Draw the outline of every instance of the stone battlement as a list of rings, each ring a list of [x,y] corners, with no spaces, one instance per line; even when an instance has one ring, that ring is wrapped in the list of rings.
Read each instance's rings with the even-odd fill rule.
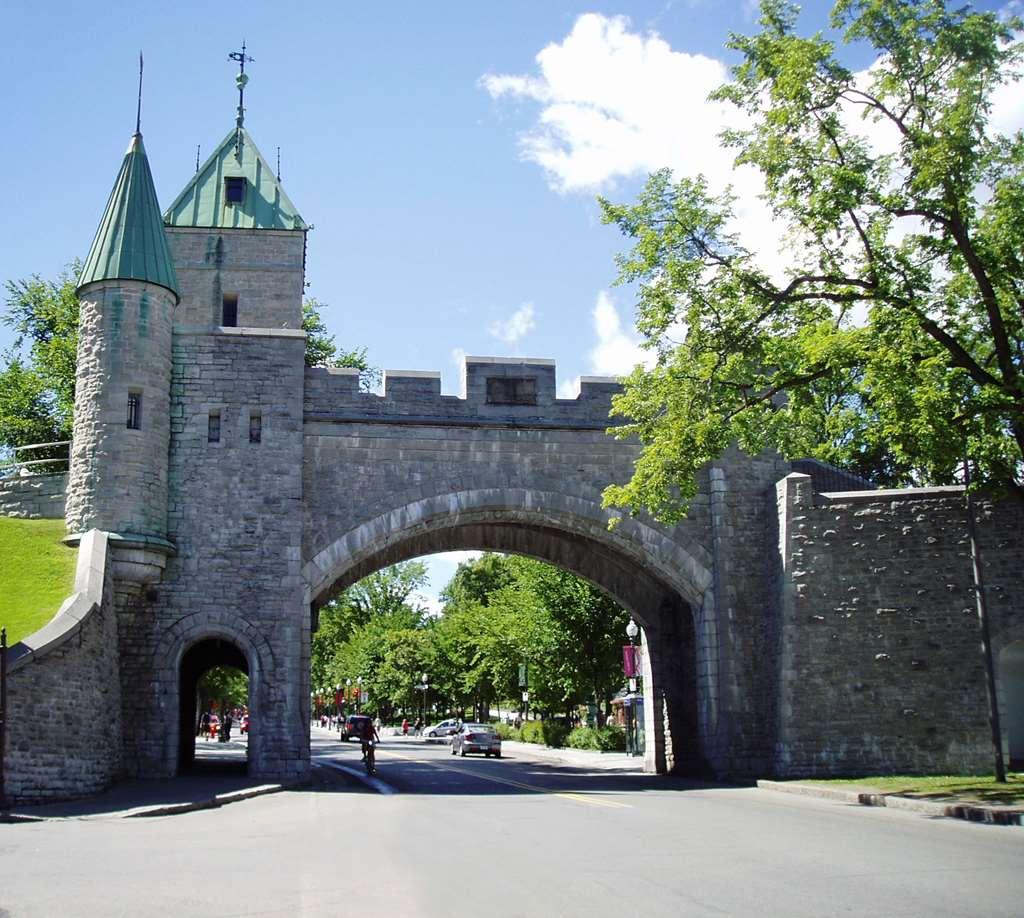
[[[555,361],[531,358],[464,357],[461,396],[441,395],[441,376],[439,372],[385,370],[383,394],[363,392],[359,387],[359,371],[352,369],[308,368],[305,372],[304,414],[306,422],[337,421],[456,423],[511,426],[608,427],[612,396],[623,389],[618,379],[606,377],[581,377],[579,394],[572,399],[557,398]]]

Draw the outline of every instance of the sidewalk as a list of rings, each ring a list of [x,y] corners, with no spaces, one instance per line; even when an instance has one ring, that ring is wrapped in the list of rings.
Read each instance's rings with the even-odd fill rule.
[[[824,787],[811,784],[759,780],[756,785],[761,789],[846,803],[904,810],[935,817],[946,817],[997,825],[1008,825],[1024,826],[1024,807],[965,802],[951,798],[937,801],[903,796],[885,792],[869,787],[853,788]]]
[[[570,765],[574,767],[597,771],[627,774],[643,774],[643,757],[632,757],[620,752],[604,752],[566,748],[558,749],[531,743],[503,740],[502,745],[503,754],[509,754],[519,758],[535,758]]]
[[[285,790],[288,786],[248,777],[245,771],[247,751],[247,737],[236,734],[229,742],[196,742],[196,771],[173,778],[150,780],[131,779],[119,782],[98,795],[77,800],[36,804],[14,804],[8,812],[0,813],[0,822],[19,822],[43,819],[86,819],[161,816],[214,808],[253,797]]]

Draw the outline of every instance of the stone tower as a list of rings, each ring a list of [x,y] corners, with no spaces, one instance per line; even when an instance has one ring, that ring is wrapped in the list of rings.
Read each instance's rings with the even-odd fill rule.
[[[112,533],[119,548],[121,575],[137,581],[158,578],[164,556],[172,549],[167,540],[168,477],[172,316],[180,295],[141,133],[134,133],[79,279],[80,316],[74,428],[66,509],[69,542],[92,528]]]

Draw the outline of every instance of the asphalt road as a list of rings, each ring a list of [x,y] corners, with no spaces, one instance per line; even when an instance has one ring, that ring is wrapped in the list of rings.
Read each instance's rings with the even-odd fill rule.
[[[722,915],[1020,916],[1024,911],[1024,828],[993,827],[818,801],[751,789],[701,787],[639,775],[595,773],[533,761],[524,754],[497,759],[451,757],[448,748],[386,738],[378,754],[378,778],[396,793],[378,794],[339,769],[360,769],[359,746],[314,739],[315,779],[312,788],[254,799],[216,810],[153,819],[99,819],[0,826],[0,915],[201,915],[205,916],[378,915],[398,916],[527,915],[647,916]]]

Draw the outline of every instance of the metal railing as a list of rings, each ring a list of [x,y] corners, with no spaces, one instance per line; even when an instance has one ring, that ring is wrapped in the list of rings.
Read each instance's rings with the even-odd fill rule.
[[[18,446],[11,449],[14,458],[0,463],[0,478],[24,474],[55,474],[67,471],[69,465],[71,440],[64,440]],[[30,455],[47,451],[52,454],[36,459],[17,458],[19,453]]]

